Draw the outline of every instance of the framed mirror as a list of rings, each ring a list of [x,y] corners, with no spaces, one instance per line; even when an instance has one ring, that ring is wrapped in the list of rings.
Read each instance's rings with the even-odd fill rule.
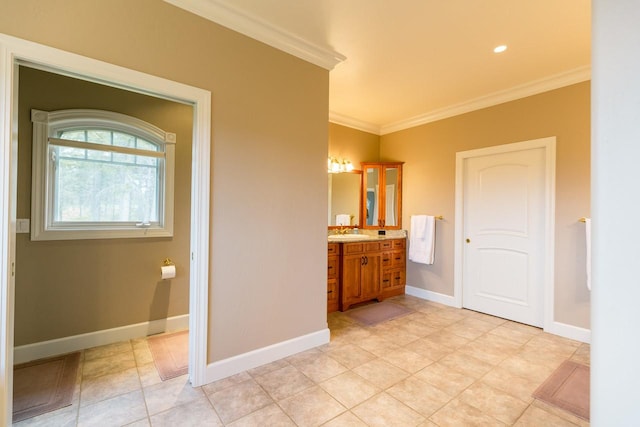
[[[361,227],[360,216],[361,206],[360,208],[361,196],[362,172],[358,170],[341,173],[328,173],[328,224],[329,228],[342,227],[346,226],[357,227]]]

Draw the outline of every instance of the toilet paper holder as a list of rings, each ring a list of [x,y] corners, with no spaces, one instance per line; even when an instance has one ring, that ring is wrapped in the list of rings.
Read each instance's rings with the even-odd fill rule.
[[[169,258],[165,258],[163,261],[163,265],[166,266],[175,265],[171,259]]]

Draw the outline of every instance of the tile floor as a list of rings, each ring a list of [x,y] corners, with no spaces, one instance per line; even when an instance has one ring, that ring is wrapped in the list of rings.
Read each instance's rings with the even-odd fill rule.
[[[389,300],[416,310],[412,314],[371,327],[360,326],[342,312],[329,315],[331,343],[196,389],[189,386],[185,376],[162,382],[157,374],[145,338],[85,350],[72,406],[15,424],[19,426],[295,426],[519,426],[589,426],[588,422],[531,398],[531,394],[563,360],[570,359],[589,364],[589,345],[544,333],[539,329],[467,310],[452,308],[408,296],[402,296]]]

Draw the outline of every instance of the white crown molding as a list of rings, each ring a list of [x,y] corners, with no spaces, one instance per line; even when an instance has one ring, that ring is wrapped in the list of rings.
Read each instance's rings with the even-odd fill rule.
[[[370,133],[377,135],[380,135],[380,126],[375,124],[363,121],[356,119],[331,111],[329,113],[329,122],[348,127]]]
[[[240,33],[328,70],[332,69],[339,63],[345,60],[345,56],[329,48],[316,45],[280,28],[273,25],[258,17],[246,13],[220,0],[163,0],[166,2],[200,16],[211,21]]]
[[[591,66],[584,66],[572,70],[534,81],[508,89],[496,92],[461,103],[440,109],[407,119],[384,125],[380,127],[380,135],[383,135],[410,128],[488,107],[534,95],[578,83],[591,79]]]

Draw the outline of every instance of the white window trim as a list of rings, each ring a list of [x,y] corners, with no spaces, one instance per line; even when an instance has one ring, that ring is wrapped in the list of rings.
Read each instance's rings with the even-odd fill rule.
[[[33,124],[32,183],[31,221],[31,241],[58,240],[169,237],[173,237],[174,207],[174,180],[176,135],[165,131],[151,124],[136,118],[122,114],[103,110],[77,109],[61,110],[50,112],[33,109],[30,114]],[[165,155],[163,191],[159,192],[162,224],[142,227],[105,226],[105,225],[85,223],[79,227],[68,226],[52,228],[50,211],[48,202],[50,191],[48,179],[50,175],[48,157],[49,138],[56,138],[58,130],[73,127],[94,127],[125,132],[146,140],[163,142]]]

